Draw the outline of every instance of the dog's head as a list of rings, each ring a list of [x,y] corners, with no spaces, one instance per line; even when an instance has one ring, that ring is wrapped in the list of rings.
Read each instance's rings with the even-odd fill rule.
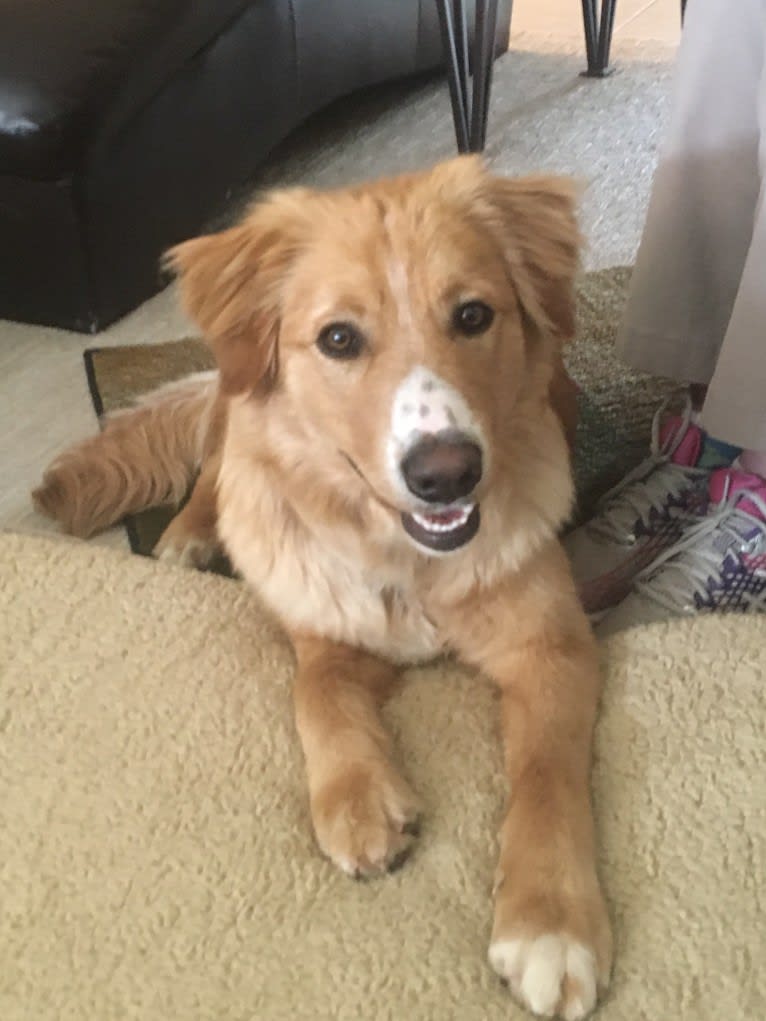
[[[480,529],[480,502],[505,481],[522,436],[547,416],[551,376],[560,344],[574,333],[574,284],[580,241],[574,210],[575,188],[569,180],[554,178],[503,179],[490,175],[476,158],[462,157],[423,173],[325,194],[299,189],[276,193],[255,207],[242,224],[220,234],[185,242],[169,254],[170,265],[180,274],[183,302],[215,350],[224,391],[264,407],[277,407],[282,421],[321,477],[323,463],[337,469],[339,460],[400,522],[407,535],[424,551],[447,552],[464,546]]]

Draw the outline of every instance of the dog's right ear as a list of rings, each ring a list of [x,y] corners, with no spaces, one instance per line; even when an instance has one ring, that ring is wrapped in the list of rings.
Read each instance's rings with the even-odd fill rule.
[[[165,265],[178,276],[182,305],[189,316],[198,324],[215,355],[220,373],[222,391],[228,394],[266,392],[276,380],[278,368],[278,344],[281,310],[281,294],[285,276],[295,254],[295,244],[290,242],[291,234],[270,202],[258,208],[240,225],[216,234],[201,237],[176,245],[165,256]]]

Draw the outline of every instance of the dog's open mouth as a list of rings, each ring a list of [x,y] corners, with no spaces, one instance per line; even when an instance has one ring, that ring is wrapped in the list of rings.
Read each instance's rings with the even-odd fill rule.
[[[404,529],[413,540],[422,546],[441,552],[453,551],[468,543],[477,533],[480,522],[480,513],[478,504],[461,504],[451,506],[439,511],[411,513],[402,513],[401,517]]]

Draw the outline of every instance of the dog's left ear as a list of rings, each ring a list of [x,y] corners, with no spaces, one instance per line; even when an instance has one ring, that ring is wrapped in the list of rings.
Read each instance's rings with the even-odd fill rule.
[[[579,265],[582,240],[577,220],[577,206],[582,187],[574,180],[566,177],[542,176],[509,179],[487,176],[485,180],[485,211],[503,248],[523,311],[541,333],[551,335],[560,342],[573,338],[576,322],[575,283]]]

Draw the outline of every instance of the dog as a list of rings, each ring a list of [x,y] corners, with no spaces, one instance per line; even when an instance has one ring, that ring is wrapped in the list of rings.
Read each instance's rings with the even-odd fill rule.
[[[490,962],[519,1001],[534,1013],[572,1020],[588,1015],[609,979],[612,952],[609,918],[597,873],[589,783],[592,739],[600,685],[597,649],[557,537],[574,499],[569,457],[575,397],[562,365],[562,346],[575,330],[574,291],[581,243],[573,182],[547,176],[507,180],[491,174],[476,157],[459,157],[430,170],[331,192],[291,189],[268,195],[231,229],[182,243],[169,252],[184,307],[214,350],[218,371],[180,381],[106,422],[103,432],[57,458],[33,496],[37,507],[83,537],[149,505],[178,503],[196,477],[190,497],[159,541],[157,556],[202,567],[222,545],[235,567],[278,617],[296,649],[295,716],[306,763],[312,820],[320,849],[345,872],[356,877],[383,873],[400,864],[416,834],[420,803],[397,765],[378,710],[396,682],[397,666],[451,653],[489,676],[499,688],[509,796],[495,880]]]

